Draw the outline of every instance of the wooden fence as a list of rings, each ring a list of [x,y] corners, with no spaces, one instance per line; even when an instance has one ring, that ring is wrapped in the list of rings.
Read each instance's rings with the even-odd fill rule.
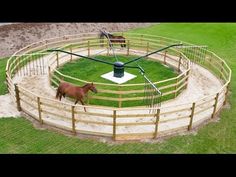
[[[59,65],[63,63],[62,56],[58,55],[58,61],[56,52],[46,56],[44,54],[32,57],[33,55],[25,54],[34,51],[43,50],[53,47],[59,47],[63,46],[65,49],[72,50],[78,49],[78,41],[85,46],[79,45],[84,52],[88,52],[89,56],[94,50],[100,46],[93,44],[94,34],[69,36],[42,41],[26,47],[13,55],[8,61],[6,69],[6,79],[9,92],[16,105],[18,110],[26,113],[38,121],[42,124],[46,124],[78,134],[83,134],[105,136],[111,137],[115,140],[126,140],[148,138],[157,138],[163,136],[171,135],[181,131],[188,131],[200,125],[204,122],[213,118],[226,102],[231,76],[231,70],[228,66],[225,61],[212,52],[205,49],[198,50],[194,49],[187,51],[187,54],[180,50],[169,50],[163,53],[162,63],[168,63],[172,58],[182,72],[178,77],[174,79],[179,85],[174,84],[175,91],[183,85],[188,78],[189,72],[188,68],[189,66],[188,59],[206,68],[219,78],[224,85],[216,93],[200,99],[193,103],[185,104],[180,104],[170,107],[165,107],[157,108],[154,115],[149,113],[150,108],[131,107],[133,108],[114,108],[98,106],[90,106],[75,105],[58,101],[54,99],[38,95],[23,87],[17,81],[17,77],[24,77],[30,75],[35,75],[50,74],[51,79],[53,71],[57,72],[56,67],[51,64],[55,61],[55,65]],[[157,45],[159,47],[175,43],[180,41],[162,37],[130,33],[123,33],[129,40],[129,44],[133,44],[127,48],[127,54],[132,54],[132,50],[144,52],[152,51]],[[127,101],[124,95],[128,93],[127,90],[120,90],[117,94],[123,98],[116,101],[120,102]],[[34,64],[41,68],[40,72],[30,72],[30,67]],[[46,57],[50,59],[49,64],[43,63]],[[69,59],[73,60],[73,56],[65,57],[65,63]],[[88,112],[82,111],[85,106]],[[178,58],[185,58],[186,62]],[[181,54],[174,57],[176,53]],[[49,70],[44,68],[50,66]],[[140,44],[135,46],[135,42]],[[114,92],[105,90],[104,92]],[[155,47],[152,43],[156,43]],[[161,84],[159,82],[154,84]]]
[[[187,87],[188,80],[190,68],[190,62],[185,55],[174,49],[170,49],[158,55],[154,55],[155,57],[150,59],[158,61],[175,68],[180,74],[176,77],[175,77],[160,81],[154,81],[154,84],[161,90],[162,94],[163,100],[168,96],[175,98],[181,91]],[[126,102],[126,105],[134,103],[138,101],[141,103],[144,98],[143,96],[144,90],[143,90],[145,83],[133,84],[109,84],[94,82],[99,90],[99,94],[93,95],[89,95],[88,100],[106,100],[108,105],[111,104],[108,102],[116,102],[118,107],[123,107],[123,103]],[[49,67],[49,77],[51,82],[56,86],[58,86],[60,81],[62,80],[74,83],[80,85],[91,82],[77,78],[72,77],[68,75],[63,74],[57,70],[57,68],[67,62],[69,62],[78,58],[66,54],[55,52],[54,55],[50,58]],[[102,54],[101,52],[97,52],[98,50],[97,48],[102,44],[96,42],[96,44],[93,40],[89,40],[89,42],[84,41],[76,44],[77,48],[72,49],[71,44],[67,49],[68,51],[79,52],[83,52],[84,55],[89,55],[92,53],[98,53]],[[127,55],[142,55],[149,51],[150,52],[155,49],[156,50],[154,46],[150,45],[148,41],[145,41],[147,45],[148,50],[147,49],[143,51],[143,44],[141,47],[137,44],[129,42],[129,46],[125,49],[130,51]],[[126,54],[128,51],[120,51],[116,53],[122,54]],[[102,53],[107,53],[108,47],[107,50],[101,49]],[[133,45],[137,46],[136,47],[136,51],[132,49]],[[168,55],[167,52],[168,51],[172,52],[172,55]],[[137,47],[140,47],[139,52],[137,52]],[[87,49],[83,47],[87,44]],[[174,58],[173,54],[178,55]],[[111,87],[112,89],[106,88]],[[92,42],[93,48],[91,45]],[[108,43],[104,43],[104,45]],[[82,46],[82,48],[79,47]]]

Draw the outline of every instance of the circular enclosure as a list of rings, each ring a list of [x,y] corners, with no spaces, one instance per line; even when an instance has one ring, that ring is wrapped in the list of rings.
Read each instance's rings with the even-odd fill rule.
[[[132,84],[121,84],[95,83],[98,87],[99,92],[105,94],[105,96],[89,95],[87,104],[89,104],[94,100],[105,100],[110,106],[112,102],[116,102],[117,106],[107,107],[109,106],[79,105],[75,105],[70,100],[66,99],[61,102],[55,99],[55,90],[52,86],[57,86],[60,81],[64,80],[81,85],[89,81],[62,74],[57,68],[61,65],[79,58],[71,55],[55,52],[47,53],[46,50],[53,48],[57,48],[81,54],[90,56],[98,54],[111,55],[107,40],[101,41],[96,34],[89,33],[50,39],[38,42],[28,46],[15,53],[8,61],[6,71],[8,89],[15,102],[18,109],[27,114],[38,121],[43,125],[45,124],[77,134],[81,134],[103,136],[111,137],[115,140],[128,140],[135,139],[156,138],[190,130],[214,118],[216,114],[226,102],[226,97],[231,77],[231,71],[225,61],[204,47],[182,42],[185,47],[181,48],[170,48],[160,53],[149,56],[152,60],[157,61],[174,68],[179,72],[178,76],[160,81],[154,81],[154,83],[162,92],[163,97],[170,97],[168,101],[164,101],[161,106],[154,108],[149,108],[144,106],[134,107],[136,102],[143,100],[142,96],[144,83]],[[126,48],[115,51],[118,55],[141,55],[182,41],[180,41],[158,36],[129,33],[121,33],[126,39]],[[84,113],[84,106],[88,110]],[[208,91],[204,90],[207,85]],[[151,109],[155,109],[154,113]]]

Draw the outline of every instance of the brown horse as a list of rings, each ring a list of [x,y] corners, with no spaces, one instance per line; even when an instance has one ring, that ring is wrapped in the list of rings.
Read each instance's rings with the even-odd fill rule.
[[[62,96],[65,97],[66,95],[72,97],[76,99],[75,104],[77,104],[79,100],[83,106],[84,104],[83,98],[87,95],[87,93],[89,90],[95,93],[97,93],[97,89],[96,89],[94,84],[92,83],[85,84],[83,87],[76,86],[66,82],[61,82],[59,85],[58,90],[57,88],[56,99],[57,99],[61,100]],[[85,112],[86,112],[85,106],[84,108]]]
[[[110,47],[112,47],[112,44],[115,43],[121,44],[121,47],[126,47],[126,43],[125,45],[126,42],[124,37],[122,36],[115,36],[108,32],[101,30],[100,31],[100,36],[99,34],[100,38],[100,39],[105,37],[110,39],[111,45],[110,43]]]

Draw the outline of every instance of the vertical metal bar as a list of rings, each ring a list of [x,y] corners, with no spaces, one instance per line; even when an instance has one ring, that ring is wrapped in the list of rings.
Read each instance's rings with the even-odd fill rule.
[[[57,50],[56,55],[57,67],[58,69],[59,65],[59,59],[58,52]]]
[[[48,67],[48,73],[49,85],[51,85],[51,69],[49,65]]]
[[[129,56],[130,43],[130,40],[128,40],[127,49],[127,56]]]
[[[72,45],[70,45],[70,52],[72,53]],[[70,56],[70,63],[72,60],[72,54]]]
[[[32,55],[32,59],[33,67],[33,71],[34,71],[33,75],[36,75],[35,69],[36,71],[35,66],[35,60],[34,55]]]

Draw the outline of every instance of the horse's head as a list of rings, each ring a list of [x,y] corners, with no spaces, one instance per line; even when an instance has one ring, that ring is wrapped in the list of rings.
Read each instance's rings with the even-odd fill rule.
[[[95,93],[97,93],[98,92],[95,86],[95,84],[91,83],[92,84],[88,84],[90,85],[89,90]]]

